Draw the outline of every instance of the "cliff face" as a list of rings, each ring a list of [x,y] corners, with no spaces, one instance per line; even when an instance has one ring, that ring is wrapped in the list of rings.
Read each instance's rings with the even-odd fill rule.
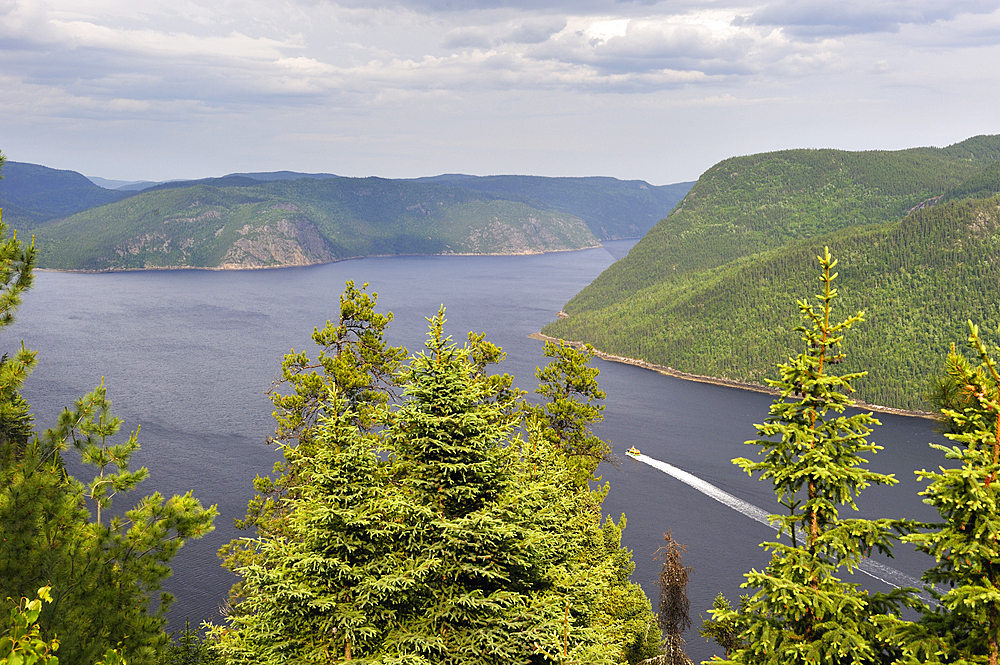
[[[248,223],[238,232],[243,236],[235,240],[223,257],[219,265],[220,269],[243,269],[276,266],[299,266],[330,262],[336,258],[330,250],[326,242],[312,223],[303,219],[289,221],[283,218],[275,224],[252,229]]]

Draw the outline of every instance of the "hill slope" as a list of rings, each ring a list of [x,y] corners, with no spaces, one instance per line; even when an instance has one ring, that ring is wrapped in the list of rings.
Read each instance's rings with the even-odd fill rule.
[[[579,218],[463,189],[374,178],[360,179],[340,178],[261,181],[243,177],[228,177],[194,185],[164,185],[147,190],[125,200],[81,213],[36,230],[41,267],[80,270],[132,269],[158,267],[208,267],[241,268],[310,264],[357,256],[416,253],[526,253],[585,248],[599,243]]]
[[[4,164],[0,184],[0,206],[4,211],[4,221],[11,227],[27,231],[49,220],[64,217],[98,206],[121,200],[130,194],[123,192],[108,190],[98,186],[82,175],[73,171],[53,169],[38,165],[9,161]]]
[[[285,171],[231,174],[220,178],[140,184],[116,190],[104,189],[78,173],[11,161],[0,184],[0,205],[7,207],[5,220],[14,228],[38,236],[41,267],[72,270],[100,270],[154,267],[257,267],[308,264],[358,256],[410,253],[526,253],[584,248],[599,244],[599,240],[642,235],[684,196],[691,182],[659,187],[640,181],[622,181],[612,178],[565,178],[449,175],[409,180],[363,179]]]
[[[660,186],[651,185],[643,181],[624,181],[609,177],[563,178],[511,175],[478,177],[454,174],[418,179],[414,181],[444,184],[515,198],[535,207],[549,208],[577,216],[584,220],[596,236],[603,240],[642,237],[680,202],[694,183],[689,182]]]
[[[853,334],[846,369],[868,369],[872,376],[859,384],[859,395],[867,401],[905,408],[921,408],[928,375],[935,373],[951,341],[963,341],[965,319],[996,319],[994,287],[1000,275],[994,265],[1000,185],[997,167],[969,157],[965,144],[975,145],[977,154],[996,155],[1000,137],[979,137],[943,150],[923,148],[895,153],[839,153],[835,151],[793,151],[726,160],[705,173],[678,209],[565,307],[570,316],[545,327],[545,334],[590,342],[607,352],[642,359],[684,371],[750,381],[760,381],[800,345],[792,329],[798,321],[795,303],[815,280],[815,257],[826,243],[840,260],[842,307],[867,309],[869,321]]]

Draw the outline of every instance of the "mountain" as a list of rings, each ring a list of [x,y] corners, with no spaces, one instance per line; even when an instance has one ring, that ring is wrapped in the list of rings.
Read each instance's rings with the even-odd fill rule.
[[[113,181],[11,161],[5,168],[0,197],[9,226],[36,235],[41,267],[72,270],[104,270],[155,267],[255,267],[310,264],[358,256],[409,253],[521,253],[577,249],[598,245],[600,240],[643,234],[681,199],[691,183],[657,187],[641,181],[622,181],[611,178],[549,178],[525,176],[476,177],[457,174],[407,180],[346,178],[326,173],[309,174],[286,171],[243,173],[187,181],[151,182]]]
[[[615,239],[641,237],[661,219],[665,217],[685,195],[694,183],[688,182],[659,186],[651,185],[643,181],[624,181],[608,177],[552,177],[509,175],[479,177],[460,174],[447,174],[439,176],[415,179],[414,182],[443,183],[514,198],[536,207],[544,207],[581,217],[599,239]]]
[[[745,381],[760,381],[775,374],[775,364],[796,352],[801,343],[792,329],[798,324],[796,300],[810,294],[809,285],[815,282],[816,256],[826,244],[840,260],[841,313],[856,308],[866,309],[868,321],[852,331],[845,370],[869,370],[869,377],[857,383],[859,396],[866,401],[903,408],[926,408],[923,397],[930,377],[936,374],[951,342],[963,343],[967,318],[990,323],[997,318],[995,286],[1000,275],[994,265],[1000,203],[1000,168],[990,160],[1000,157],[1000,136],[977,137],[944,149],[924,148],[892,152],[848,152],[824,150],[796,150],[728,159],[706,171],[674,212],[639,242],[625,259],[616,263],[564,307],[569,316],[545,327],[545,334],[591,343],[609,353],[636,358],[688,372]]]
[[[7,161],[3,167],[0,183],[0,206],[4,211],[4,222],[9,226],[28,232],[39,224],[123,199],[129,194],[102,188],[77,172],[66,170],[58,170],[34,164]]]
[[[102,270],[162,267],[205,267],[244,268],[311,264],[358,256],[443,253],[508,254],[578,249],[599,244],[582,219],[556,211],[535,209],[521,202],[460,188],[375,178],[335,178],[262,181],[244,176],[229,176],[192,183],[172,183],[154,187],[118,202],[83,212],[35,230],[41,267],[75,270]]]
[[[276,171],[271,172],[236,173],[230,174],[226,177],[244,177],[256,180],[264,181],[287,180],[295,180],[304,178],[321,179],[338,178],[339,176],[332,174],[316,174],[302,173],[290,171]]]

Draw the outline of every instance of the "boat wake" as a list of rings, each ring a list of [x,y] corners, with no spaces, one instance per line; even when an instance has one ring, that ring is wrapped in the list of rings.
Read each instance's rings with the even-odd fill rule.
[[[757,506],[743,500],[698,477],[675,466],[640,453],[629,451],[629,457],[657,469],[690,486],[722,504],[754,520],[777,530],[776,526],[769,520],[769,513]],[[908,588],[924,589],[926,583],[903,572],[868,558],[864,558],[858,567],[861,572],[894,588]],[[937,604],[925,590],[916,594],[926,603]]]

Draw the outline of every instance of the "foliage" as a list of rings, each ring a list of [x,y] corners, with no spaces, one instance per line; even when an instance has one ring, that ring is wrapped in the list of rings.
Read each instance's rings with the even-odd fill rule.
[[[282,516],[281,529],[259,529],[257,538],[244,539],[241,548],[250,553],[233,566],[244,579],[228,627],[212,629],[213,651],[231,663],[327,662],[444,663],[638,662],[657,647],[649,601],[628,578],[634,566],[620,542],[624,522],[599,524],[600,504],[607,489],[595,492],[577,482],[563,455],[544,437],[540,421],[530,418],[519,436],[521,392],[511,388],[509,375],[488,375],[486,367],[503,359],[502,351],[476,334],[461,348],[444,335],[444,309],[433,317],[425,351],[412,356],[396,377],[404,400],[393,409],[376,393],[351,403],[336,372],[326,374],[324,406],[307,430],[309,438],[281,437],[285,476],[297,478],[294,490],[275,497],[274,514]],[[372,420],[358,417],[366,409]]]
[[[1000,266],[992,258],[1000,241],[1000,197],[952,202],[917,211],[900,221],[864,228],[846,230],[830,236],[802,242],[638,291],[596,310],[575,313],[546,327],[544,333],[566,339],[586,340],[605,352],[631,357],[693,373],[761,383],[774,376],[773,369],[782,359],[781,350],[794,343],[796,336],[787,322],[793,315],[796,290],[810,276],[814,257],[827,246],[845,261],[840,277],[846,307],[867,311],[866,325],[856,333],[856,349],[842,366],[849,372],[868,370],[868,376],[855,395],[868,403],[911,409],[927,409],[924,399],[933,378],[943,374],[943,362],[952,340],[964,337],[963,320],[996,316],[998,310],[992,288],[1000,279]]]
[[[968,345],[980,360],[977,366],[952,348],[946,363],[948,382],[957,386],[965,399],[953,401],[941,410],[949,425],[946,436],[958,445],[950,447],[931,443],[953,464],[934,471],[920,470],[916,475],[929,483],[921,495],[938,510],[944,522],[905,537],[920,550],[934,557],[936,564],[923,575],[925,582],[948,584],[948,592],[935,594],[938,605],[933,611],[925,607],[921,621],[914,623],[892,620],[883,620],[884,637],[902,650],[903,662],[985,662],[995,665],[1000,654],[1000,515],[1000,480],[1000,378],[995,359],[999,347],[987,345],[977,326],[969,321]]]
[[[845,332],[864,318],[861,311],[836,324],[831,320],[836,262],[827,250],[820,256],[822,292],[818,296],[819,308],[802,299],[798,304],[805,323],[797,328],[806,350],[779,367],[781,379],[770,383],[780,391],[764,424],[756,426],[760,439],[746,442],[759,447],[764,460],[734,459],[734,463],[763,480],[771,480],[779,503],[788,513],[770,516],[782,536],[787,535],[792,543],[765,542],[773,557],[764,572],[751,571],[744,586],[757,589],[741,614],[725,609],[711,611],[716,622],[731,622],[743,628],[738,638],[744,642],[729,653],[729,663],[870,663],[879,661],[883,652],[871,617],[875,615],[896,612],[905,599],[904,593],[870,594],[835,577],[839,569],[854,570],[872,550],[890,554],[894,538],[891,531],[906,532],[912,525],[894,520],[841,519],[837,505],[855,507],[855,497],[870,484],[893,485],[894,477],[866,470],[863,455],[876,453],[879,447],[865,441],[876,421],[869,412],[845,416],[852,385],[863,373],[834,374],[829,369],[845,357],[842,345]]]
[[[605,406],[594,402],[605,399],[606,395],[598,386],[596,378],[600,370],[590,366],[596,352],[588,344],[578,349],[562,341],[557,342],[547,341],[544,348],[544,356],[552,359],[546,367],[537,369],[536,376],[541,382],[535,392],[544,398],[543,402],[530,408],[530,412],[543,424],[543,433],[550,443],[564,454],[577,472],[578,483],[584,484],[592,479],[599,463],[609,458],[611,451],[609,446],[589,429],[603,420],[602,412]]]
[[[37,623],[43,602],[52,603],[49,586],[38,589],[36,598],[30,601],[24,597],[10,609],[10,624],[5,634],[0,635],[0,662],[9,665],[58,665],[59,659],[53,654],[60,648],[58,639],[45,640],[41,636],[41,631]],[[7,599],[13,603],[13,599]]]
[[[610,267],[563,308],[570,316],[548,325],[543,332],[554,337],[587,342],[604,351],[694,373],[763,384],[796,336],[787,325],[798,286],[811,273],[812,259],[826,244],[847,262],[841,281],[849,289],[848,306],[869,312],[869,325],[859,332],[858,349],[845,367],[850,371],[871,370],[857,396],[869,403],[921,410],[931,377],[939,376],[950,341],[963,335],[961,321],[997,315],[991,286],[1000,278],[1000,269],[992,259],[998,241],[996,197],[985,198],[996,184],[996,165],[979,160],[989,145],[1000,147],[998,137],[981,137],[958,147],[891,152],[788,151],[726,160],[705,173],[676,211],[650,231],[623,260]],[[938,203],[949,190],[964,199]]]
[[[404,181],[305,176],[278,178],[233,176],[164,184],[141,193],[105,190],[76,172],[51,170],[37,165],[12,163],[10,183],[0,185],[0,204],[8,205],[15,227],[36,230],[43,247],[42,266],[69,269],[98,269],[180,265],[209,267],[238,261],[253,266],[295,261],[295,246],[312,262],[372,254],[423,253],[504,253],[590,247],[599,239],[641,237],[683,197],[692,183],[658,187],[639,181],[622,181],[612,178],[551,178],[524,176],[445,176]]]
[[[229,266],[256,267],[324,262],[360,256],[408,254],[517,254],[594,247],[599,239],[639,236],[671,209],[679,196],[641,183],[599,179],[540,179],[524,187],[513,176],[479,183],[479,179],[440,182],[347,178],[259,181],[239,176],[170,184],[145,190],[123,200],[90,209],[36,228],[43,267],[76,270],[131,269],[176,266],[205,267]]]
[[[3,166],[4,178],[0,183],[0,207],[4,208],[10,225],[24,233],[33,230],[47,221],[68,216],[92,208],[120,200],[128,196],[126,192],[105,189],[95,184],[79,173],[19,162],[9,162]]]
[[[269,393],[275,409],[273,415],[277,423],[276,433],[271,441],[285,452],[285,461],[277,463],[274,470],[278,478],[258,477],[254,482],[257,495],[250,501],[246,517],[237,521],[237,527],[244,530],[254,527],[261,537],[279,536],[286,525],[286,514],[281,500],[294,498],[309,478],[308,471],[297,467],[297,459],[311,460],[311,455],[321,453],[313,440],[317,432],[317,423],[326,418],[341,417],[348,413],[360,436],[381,423],[379,413],[393,394],[405,349],[388,345],[383,338],[393,314],[376,312],[377,294],[366,293],[367,283],[359,289],[349,280],[339,302],[339,318],[313,330],[312,339],[320,349],[314,361],[305,352],[292,351],[282,358],[281,377]],[[232,569],[247,565],[254,556],[255,547],[243,539],[236,539],[220,550],[225,566]],[[233,599],[239,599],[241,586],[233,588]],[[367,437],[362,437],[367,445],[374,445]]]
[[[737,649],[746,648],[747,644],[740,636],[748,625],[746,620],[749,610],[750,596],[745,594],[740,596],[740,607],[734,612],[729,600],[720,592],[713,601],[711,613],[714,618],[704,619],[702,625],[699,629],[699,634],[709,640],[713,641],[724,650],[726,660],[730,659],[733,652]]]
[[[515,175],[478,177],[466,176],[442,176],[419,179],[425,182],[458,185],[468,189],[512,197],[534,207],[544,209],[549,208],[577,216],[585,221],[595,236],[603,240],[622,238],[641,237],[658,221],[666,216],[684,196],[694,183],[690,182],[659,186],[650,185],[642,181],[623,181],[608,177],[557,178]]]

